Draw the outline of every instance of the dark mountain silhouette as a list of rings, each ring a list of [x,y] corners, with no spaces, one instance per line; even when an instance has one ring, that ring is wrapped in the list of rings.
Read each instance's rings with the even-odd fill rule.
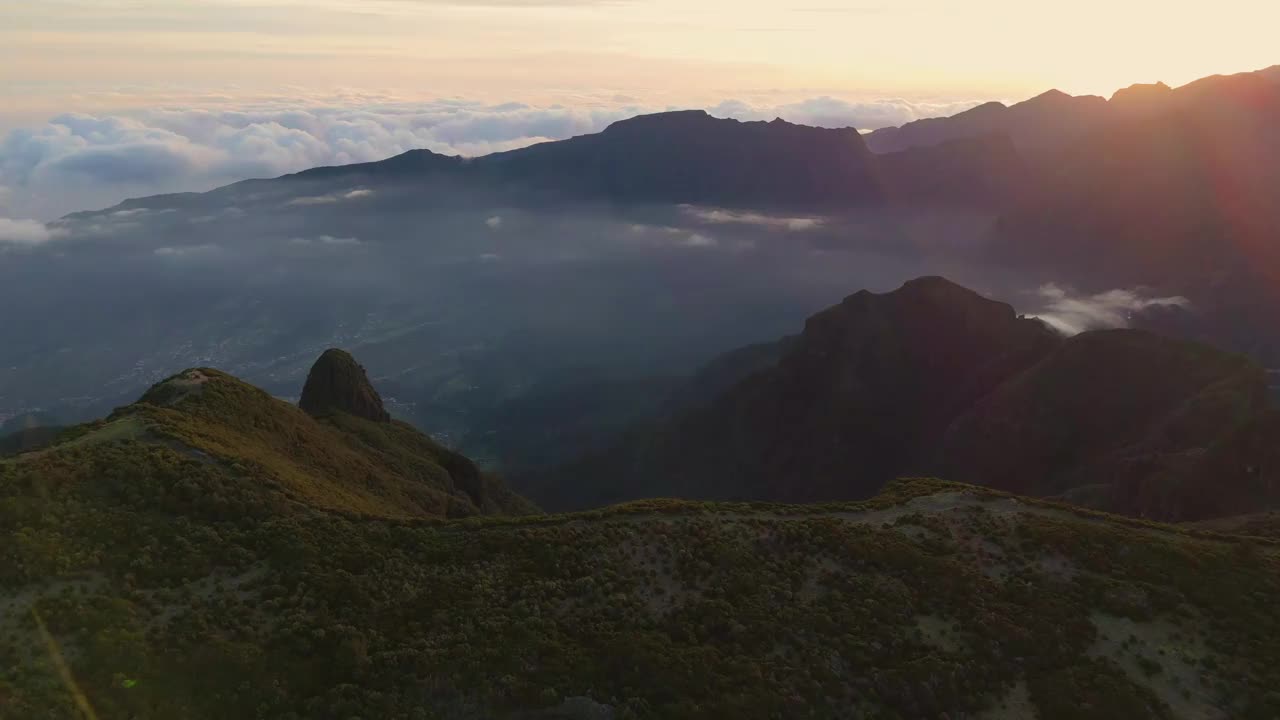
[[[868,149],[862,135],[852,128],[830,129],[796,125],[779,119],[767,123],[715,118],[700,110],[644,115],[614,123],[602,132],[464,160],[418,149],[380,162],[314,169],[281,178],[287,181],[315,183],[338,180],[366,185],[445,182],[452,191],[462,188],[515,203],[602,202],[622,205],[682,203],[761,208],[806,208],[842,210],[891,204],[1001,205],[1024,182],[1022,162],[1013,146],[996,133],[956,138],[956,142],[876,157]]]
[[[613,123],[603,132],[467,159],[416,150],[379,162],[313,169],[282,178],[295,181],[357,180],[376,184],[444,178],[476,191],[501,194],[508,200],[548,202],[689,203],[762,207],[851,207],[879,204],[884,198],[869,149],[856,129],[829,129],[796,125],[784,121],[750,122],[715,118],[700,109],[644,115]]]
[[[1148,84],[1135,84],[1117,91],[1109,101],[1110,108],[1113,114],[1129,117],[1137,117],[1148,116],[1166,109],[1173,97],[1173,90],[1163,82]]]
[[[869,133],[866,137],[869,148],[878,153],[896,152],[917,147],[937,145],[949,141],[998,134],[1007,135],[1020,150],[1036,150],[1058,145],[1091,131],[1106,120],[1108,107],[1106,99],[1095,96],[1072,97],[1055,89],[1034,98],[1009,106],[996,102],[987,103],[950,117],[924,119],[898,127],[883,128]]]
[[[1280,246],[1272,241],[1280,224],[1280,207],[1273,201],[1280,184],[1280,85],[1256,73],[1205,79],[1171,92],[1163,110],[1153,115],[1125,120],[1088,136],[1053,158],[1052,168],[1043,171],[1035,193],[1003,222],[991,254],[1005,261],[1052,265],[1066,272],[1096,265],[1097,253],[1106,253],[1108,267],[1091,269],[1088,274],[1108,272],[1132,282],[1160,283],[1171,275],[1204,284],[1214,283],[1215,274],[1241,263],[1254,267],[1280,268]]]
[[[1178,520],[1204,518],[1209,506],[1196,505],[1191,488],[1203,482],[1202,455],[1267,412],[1266,379],[1262,369],[1241,356],[1136,330],[1097,331],[1065,339],[1039,321],[1018,316],[1010,308],[940,278],[921,278],[882,296],[863,291],[809,319],[802,334],[787,343],[778,360],[735,382],[717,397],[650,429],[640,429],[610,450],[553,473],[530,476],[527,491],[550,506],[588,504],[644,495],[806,502],[867,497],[895,476],[934,474],[1040,496],[1066,495],[1078,502],[1132,515]],[[1273,505],[1280,496],[1242,484],[1238,499],[1220,507]]]
[[[992,134],[946,140],[935,145],[914,147],[878,156],[876,164],[888,199],[896,205],[911,208],[934,208],[950,206],[962,206],[998,209],[1010,207],[1025,189],[1030,179],[1027,164],[1007,135]]]
[[[1041,165],[1029,190],[999,224],[984,257],[995,262],[1054,274],[1092,288],[1146,286],[1191,298],[1194,308],[1184,334],[1256,353],[1270,363],[1280,357],[1280,335],[1267,319],[1280,313],[1280,205],[1275,202],[1280,185],[1280,84],[1262,72],[1207,78],[1167,93],[1160,110],[1120,120],[1079,140]]]
[[[1135,515],[1179,521],[1240,512],[1239,495],[1248,495],[1246,508],[1275,503],[1280,492],[1258,492],[1239,481],[1223,492],[1237,496],[1231,501],[1207,504],[1193,497],[1188,477],[1204,477],[1202,459],[1208,449],[1266,414],[1268,403],[1264,371],[1243,357],[1220,352],[1203,345],[1130,330],[1086,332],[1070,339],[1036,366],[1001,386],[960,417],[949,428],[942,444],[944,476],[957,479],[981,477],[984,485],[1039,496],[1067,495],[1074,501]],[[1252,447],[1235,457],[1243,466],[1257,461],[1257,452]],[[1211,472],[1214,485],[1225,478]]]
[[[376,422],[389,422],[390,416],[384,408],[381,398],[372,386],[363,367],[348,353],[339,349],[329,349],[324,352],[311,368],[301,394],[298,406],[310,415],[321,416],[337,411]]]
[[[652,494],[692,497],[768,499],[801,502],[870,496],[887,479],[917,466],[921,448],[935,446],[952,419],[1004,380],[1040,360],[1062,340],[1039,321],[1018,317],[1010,306],[989,300],[941,278],[921,278],[883,296],[863,291],[810,318],[776,363],[740,380],[710,402],[580,468],[570,468],[557,476],[573,480],[575,491],[560,486],[531,492],[549,502],[583,503]]]
[[[850,128],[833,130],[795,125],[778,119],[771,122],[744,122],[714,118],[703,111],[680,111],[638,117],[614,123],[603,132],[484,157],[474,162],[477,172],[585,197],[628,202],[673,202],[763,206],[854,206],[877,203],[882,195],[869,152],[860,133]]]
[[[1123,122],[1145,119],[1180,106],[1212,101],[1224,84],[1247,80],[1280,85],[1280,65],[1263,70],[1231,76],[1211,76],[1173,90],[1163,82],[1136,84],[1119,90],[1108,100],[1095,96],[1072,96],[1053,90],[1023,102],[1008,106],[998,102],[989,102],[953,116],[923,119],[900,126],[879,129],[866,135],[868,148],[877,153],[891,153],[913,148],[934,146],[949,141],[993,135],[1007,135],[1019,150],[1033,157],[1062,150],[1076,152],[1075,143],[1095,132]]]

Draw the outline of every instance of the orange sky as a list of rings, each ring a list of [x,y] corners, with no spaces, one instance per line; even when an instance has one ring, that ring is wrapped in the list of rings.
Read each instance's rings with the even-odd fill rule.
[[[148,104],[161,91],[177,96],[214,90],[228,98],[291,85],[300,92],[377,91],[404,97],[462,96],[532,102],[597,102],[619,93],[651,105],[697,105],[731,97],[784,99],[818,95],[955,99],[1020,99],[1054,86],[1073,93],[1109,94],[1124,84],[1162,80],[1177,85],[1207,74],[1258,69],[1280,61],[1273,34],[1280,25],[1280,3],[1261,0],[1220,0],[1212,4],[1175,0],[898,0],[360,0],[0,0],[0,97],[12,114],[98,109],[94,104]]]

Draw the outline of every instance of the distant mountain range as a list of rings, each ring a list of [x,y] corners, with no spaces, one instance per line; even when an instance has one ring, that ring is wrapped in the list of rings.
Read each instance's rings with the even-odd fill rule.
[[[920,278],[882,296],[863,291],[810,318],[800,336],[783,340],[771,353],[757,348],[713,363],[687,390],[696,396],[712,372],[724,374],[720,392],[648,428],[639,428],[609,451],[516,482],[550,507],[590,505],[658,494],[680,497],[804,502],[869,497],[895,476],[934,475],[1039,496],[1059,496],[1113,512],[1169,520],[1193,520],[1273,508],[1280,504],[1280,468],[1269,447],[1280,447],[1263,369],[1244,357],[1135,330],[1095,331],[1066,339],[1044,324],[941,278]]]
[[[394,394],[387,411],[480,446],[492,430],[486,451],[544,455],[542,444],[510,439],[522,411],[561,393],[566,374],[582,374],[627,388],[636,408],[652,408],[646,389],[655,378],[681,376],[724,349],[774,338],[856,286],[885,289],[911,276],[943,272],[1032,311],[1037,286],[1053,282],[1086,297],[1115,290],[1186,301],[1121,308],[1108,321],[1249,353],[1269,367],[1280,367],[1280,223],[1280,69],[1208,78],[1182,87],[1134,86],[1107,100],[1050,93],[1007,108],[992,104],[955,116],[872,133],[717,119],[696,110],[622,120],[600,133],[477,158],[448,157],[420,149],[380,162],[321,168],[270,180],[250,180],[215,190],[136,199],[109,210],[76,214],[54,224],[60,240],[0,265],[0,301],[36,310],[12,316],[0,357],[0,414],[46,409],[75,420],[97,415],[184,366],[221,365],[281,393],[292,392],[318,351],[333,345],[355,347]],[[589,415],[614,427],[643,414],[630,409]],[[597,435],[584,418],[566,418],[565,433],[584,438]]]
[[[1015,268],[1098,290],[1139,285],[1190,298],[1196,310],[1164,328],[1280,361],[1280,339],[1262,317],[1280,310],[1280,207],[1273,200],[1280,191],[1280,68],[1263,71],[1206,78],[1175,89],[1160,83],[1127,87],[1108,99],[1052,91],[1011,106],[989,103],[951,117],[928,119],[867,134],[798,126],[779,120],[767,123],[717,119],[701,111],[670,112],[617,122],[601,133],[475,158],[445,157],[420,149],[380,162],[310,170],[273,181],[250,181],[226,189],[236,193],[342,186],[415,188],[416,202],[534,205],[602,203],[617,207],[680,203],[750,209],[845,213],[886,207],[921,213],[959,207],[998,218],[968,260]],[[121,209],[180,207],[196,201],[184,195],[126,202]]]
[[[1259,71],[1231,76],[1208,77],[1174,90],[1164,83],[1136,84],[1119,90],[1108,100],[1098,96],[1072,96],[1057,90],[1051,90],[1028,100],[1007,106],[999,102],[989,102],[952,116],[918,120],[902,126],[878,129],[866,135],[868,147],[875,153],[892,153],[912,148],[932,146],[959,139],[1001,135],[1009,137],[1020,151],[1035,153],[1064,148],[1094,131],[1136,120],[1146,120],[1164,113],[1208,100],[1227,84],[1247,82],[1280,83],[1280,65]]]

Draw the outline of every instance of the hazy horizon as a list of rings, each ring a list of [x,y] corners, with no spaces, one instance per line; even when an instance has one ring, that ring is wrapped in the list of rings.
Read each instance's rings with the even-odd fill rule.
[[[1220,3],[1211,17],[1198,7],[1172,7],[1152,2],[1075,4],[1069,12],[998,0],[962,4],[939,0],[903,2],[708,2],[678,4],[667,0],[244,0],[0,0],[0,218],[41,221],[158,192],[200,191],[249,177],[273,176],[314,166],[381,159],[415,147],[462,155],[478,155],[596,131],[625,116],[681,108],[705,108],[717,116],[872,129],[958,112],[984,101],[1017,102],[1050,89],[1107,96],[1132,83],[1161,81],[1176,86],[1207,75],[1257,70],[1273,63],[1264,35],[1280,11],[1243,0]],[[1256,22],[1235,22],[1245,12]]]

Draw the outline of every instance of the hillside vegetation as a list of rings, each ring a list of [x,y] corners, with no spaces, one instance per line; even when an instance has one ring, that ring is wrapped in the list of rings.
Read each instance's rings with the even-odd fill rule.
[[[1272,543],[1127,520],[934,480],[900,481],[866,503],[806,506],[648,501],[573,515],[410,520],[404,480],[411,476],[444,483],[439,466],[386,446],[408,429],[351,419],[326,425],[216,371],[200,370],[164,383],[141,402],[46,449],[0,463],[0,540],[12,555],[0,570],[0,717],[80,718],[85,705],[102,718],[958,718],[1274,718],[1280,711],[1279,553]],[[321,482],[322,470],[356,468],[340,482]]]
[[[322,383],[315,417],[214,369],[191,370],[169,379],[102,421],[67,430],[51,445],[0,462],[0,718],[267,719],[795,718],[1273,719],[1280,711],[1280,610],[1280,547],[1275,540],[1154,524],[937,480],[900,480],[866,502],[802,506],[650,500],[570,515],[511,515],[533,509],[461,457],[380,413],[358,363],[332,350],[317,364]],[[345,398],[357,398],[373,420],[350,415]]]
[[[229,518],[320,509],[355,516],[398,517],[458,517],[486,512],[529,511],[533,507],[504,488],[497,480],[482,476],[472,463],[401,422],[374,422],[336,411],[317,418],[227,374],[206,368],[186,371],[153,387],[135,404],[119,409],[106,419],[64,431],[55,447],[16,456],[0,466],[6,473],[20,475],[50,492],[75,483],[90,483],[100,492],[142,497],[169,510],[180,511],[198,496],[205,511]],[[196,477],[208,480],[200,492]]]

